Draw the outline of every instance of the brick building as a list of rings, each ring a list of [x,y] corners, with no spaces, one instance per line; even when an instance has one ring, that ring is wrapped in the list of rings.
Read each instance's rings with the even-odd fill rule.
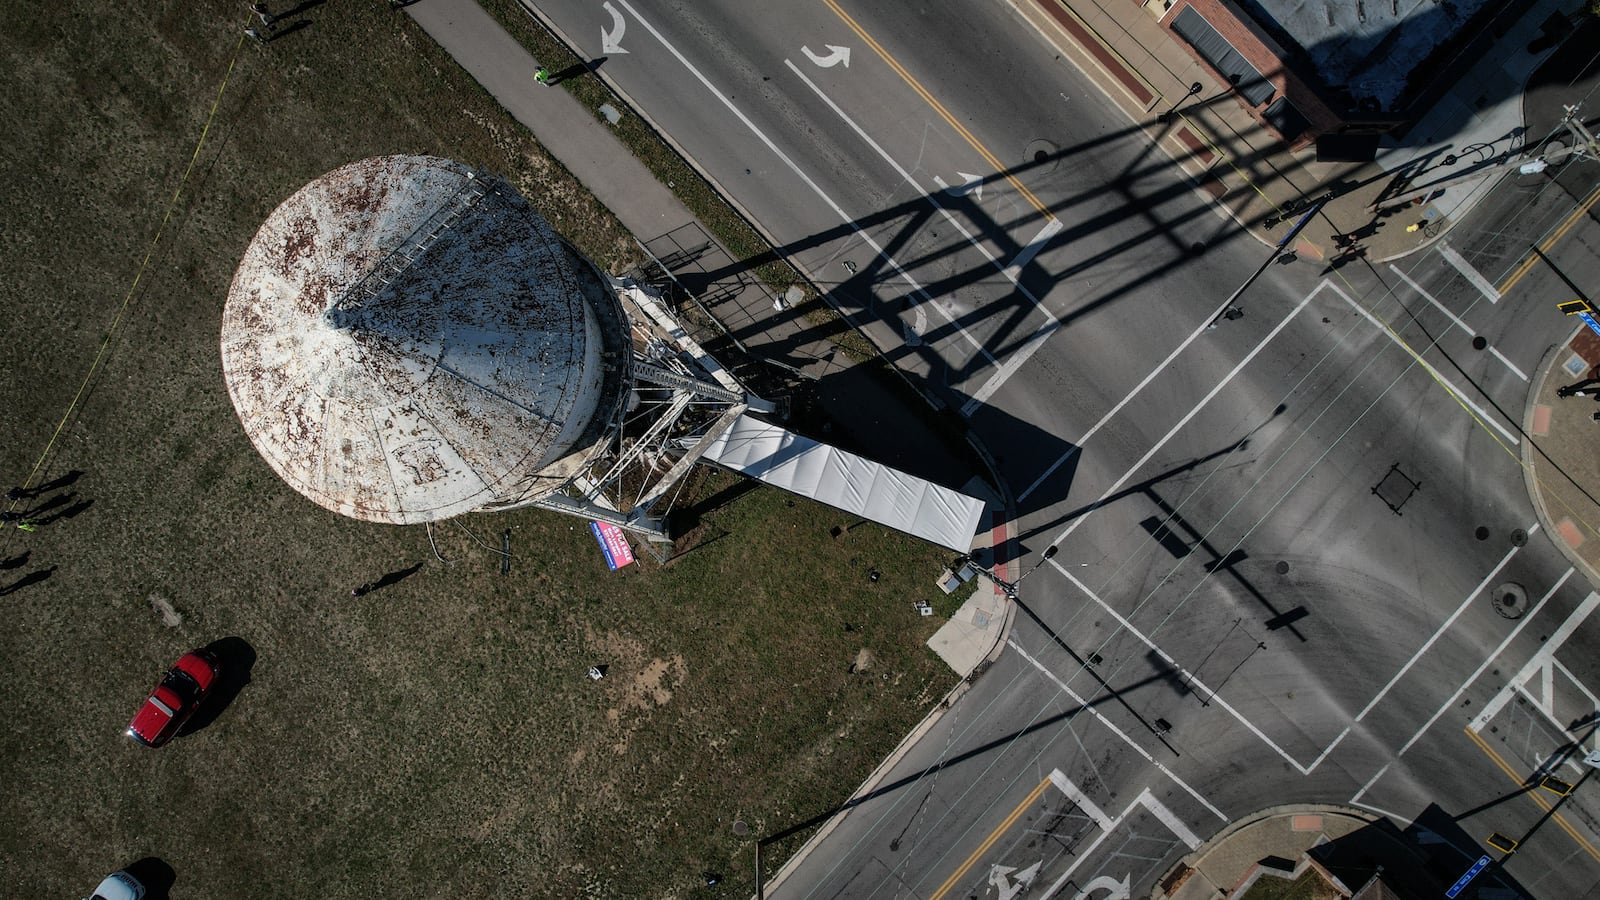
[[[1315,144],[1321,159],[1369,159],[1381,134],[1401,130],[1420,117],[1463,68],[1471,63],[1487,44],[1526,10],[1526,4],[1476,0],[1129,0],[1156,13],[1168,36],[1234,86],[1235,99],[1295,150]]]

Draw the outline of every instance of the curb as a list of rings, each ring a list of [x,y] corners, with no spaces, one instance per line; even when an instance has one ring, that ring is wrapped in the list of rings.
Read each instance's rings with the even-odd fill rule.
[[[1523,480],[1539,524],[1559,552],[1594,585],[1600,585],[1600,572],[1561,537],[1538,483],[1532,426],[1540,392],[1564,351],[1568,349],[1570,342],[1584,326],[1576,326],[1563,342],[1551,346],[1540,361],[1530,382],[1529,392],[1521,423],[1521,429],[1526,438],[1522,443],[1520,458]]]
[[[1344,804],[1286,804],[1259,809],[1229,823],[1199,847],[1182,857],[1157,878],[1148,896],[1152,900],[1163,900],[1171,896],[1161,886],[1182,870],[1198,872],[1204,859],[1226,842],[1245,829],[1270,819],[1296,815],[1329,815],[1342,816],[1368,824],[1387,818]]]

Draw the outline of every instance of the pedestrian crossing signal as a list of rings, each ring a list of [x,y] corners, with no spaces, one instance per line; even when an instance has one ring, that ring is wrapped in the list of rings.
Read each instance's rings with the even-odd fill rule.
[[[1586,313],[1594,314],[1596,311],[1595,307],[1588,301],[1583,299],[1574,299],[1574,300],[1563,302],[1558,304],[1558,308],[1563,314],[1568,316]]]

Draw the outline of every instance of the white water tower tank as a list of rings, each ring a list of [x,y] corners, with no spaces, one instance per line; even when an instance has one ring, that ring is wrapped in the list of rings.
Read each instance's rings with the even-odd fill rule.
[[[627,392],[628,334],[617,297],[590,264],[564,243],[510,184],[452,161],[425,156],[389,156],[348,163],[300,189],[271,214],[248,246],[230,289],[223,316],[221,356],[229,393],[247,435],[267,463],[297,491],[330,510],[362,520],[403,524],[438,520],[469,511],[525,504],[560,489],[595,455]]]

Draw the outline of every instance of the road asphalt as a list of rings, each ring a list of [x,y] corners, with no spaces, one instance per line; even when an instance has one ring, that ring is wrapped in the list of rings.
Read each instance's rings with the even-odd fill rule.
[[[1217,79],[1164,34],[1153,16],[1124,14],[1125,0],[1008,0],[1010,6],[1151,134],[1197,187],[1267,246],[1282,242],[1303,212],[1332,195],[1285,248],[1333,267],[1362,257],[1371,263],[1399,258],[1439,240],[1560,121],[1564,99],[1600,81],[1600,68],[1573,38],[1556,52],[1526,50],[1548,14],[1570,4],[1540,0],[1478,65],[1463,73],[1432,113],[1382,149],[1377,163],[1315,164],[1306,151],[1291,154],[1233,101],[1182,104],[1169,124],[1151,118],[1189,96],[1189,84],[1211,85],[1200,98],[1217,94]],[[535,83],[536,60],[471,0],[425,0],[404,8],[660,258],[724,254],[690,213],[590,111],[563,89]],[[1009,533],[1005,487],[973,483],[971,458],[948,448],[949,423],[928,409],[906,405],[877,379],[853,376],[851,360],[783,309],[763,284],[738,278],[702,295],[705,306],[726,325],[741,327],[747,348],[821,381],[827,412],[843,439],[870,440],[880,460],[988,497],[997,513],[995,527],[979,535],[975,557],[993,562],[1000,577],[1016,578],[1004,555]],[[1600,393],[1558,397],[1557,388],[1588,380],[1600,392],[1600,335],[1578,325],[1570,341],[1547,354],[1530,388],[1524,415],[1523,467],[1533,503],[1574,564],[1600,585],[1600,457],[1592,449],[1600,431]],[[1237,884],[1260,858],[1326,829],[1299,828],[1314,818],[1332,828],[1361,828],[1369,818],[1344,809],[1275,810],[1231,826],[1178,866],[1194,872],[1173,897],[1212,897]],[[965,677],[1002,646],[1012,611],[1002,592],[987,584],[931,644]],[[1398,171],[1409,171],[1412,187],[1449,183],[1420,203],[1385,207]],[[1154,51],[1138,59],[1107,51],[1110,30]],[[1531,78],[1537,83],[1579,85],[1576,91],[1523,91]],[[1155,99],[1140,99],[1126,87],[1136,81],[1152,89]],[[1506,614],[1520,614],[1510,597]]]

